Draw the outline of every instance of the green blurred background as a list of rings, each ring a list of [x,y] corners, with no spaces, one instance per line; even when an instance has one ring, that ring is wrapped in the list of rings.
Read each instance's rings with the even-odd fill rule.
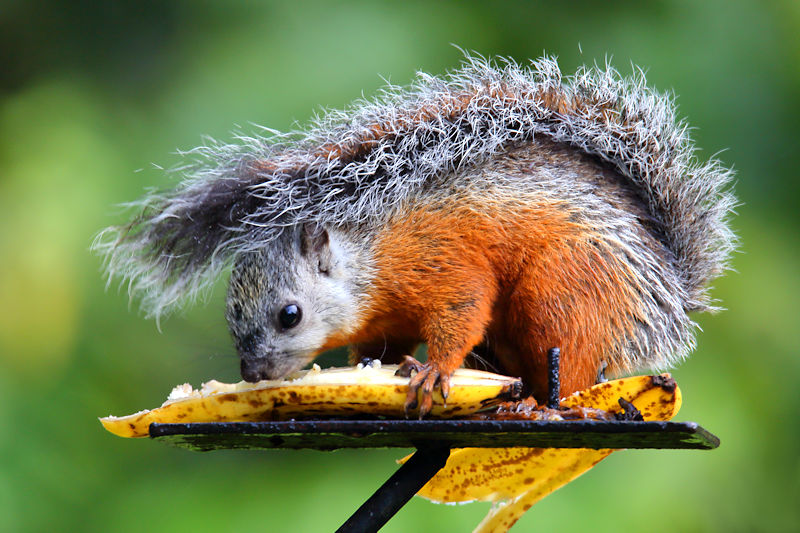
[[[385,81],[405,85],[418,69],[437,74],[457,66],[463,55],[451,43],[487,56],[502,55],[522,61],[547,53],[557,55],[565,73],[584,63],[611,61],[625,74],[633,63],[647,68],[650,85],[677,93],[681,115],[688,117],[703,158],[715,154],[738,171],[737,193],[742,203],[734,224],[743,242],[732,272],[717,283],[714,293],[729,310],[717,315],[696,317],[703,329],[695,356],[674,371],[685,393],[681,420],[696,420],[721,437],[723,446],[714,451],[628,451],[615,454],[585,476],[539,503],[515,528],[520,531],[800,531],[800,474],[798,268],[797,152],[800,147],[800,2],[717,0],[698,2],[406,2],[272,3],[200,1],[74,2],[0,0],[0,531],[327,531],[335,529],[394,469],[403,450],[365,450],[341,452],[189,452],[142,440],[122,440],[102,431],[96,416],[127,413],[158,404],[175,383],[238,379],[237,362],[222,316],[224,280],[203,304],[162,323],[162,332],[130,306],[124,290],[105,290],[98,259],[87,250],[98,229],[124,220],[119,204],[139,198],[147,187],[168,187],[172,179],[159,169],[181,163],[174,151],[199,145],[204,135],[231,140],[233,130],[254,131],[253,123],[283,130],[302,125],[323,108],[340,108],[362,94],[372,96]],[[471,531],[489,505],[439,506],[415,498],[386,526],[385,531]]]

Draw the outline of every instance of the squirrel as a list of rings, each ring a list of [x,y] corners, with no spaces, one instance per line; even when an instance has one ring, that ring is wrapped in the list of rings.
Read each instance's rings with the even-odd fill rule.
[[[716,310],[707,285],[725,270],[737,242],[728,222],[736,201],[729,188],[734,173],[715,159],[699,162],[685,122],[676,118],[674,98],[648,88],[641,70],[626,78],[611,67],[583,67],[572,76],[563,78],[555,59],[544,57],[525,67],[511,61],[467,56],[460,68],[441,78],[422,74],[408,88],[387,87],[375,101],[360,101],[347,110],[327,112],[304,131],[237,138],[236,145],[210,141],[187,154],[195,160],[182,169],[186,180],[172,191],[149,193],[131,222],[102,231],[94,245],[105,257],[109,281],[117,275],[142,297],[143,308],[156,317],[192,299],[232,264],[225,315],[241,361],[241,376],[248,381],[282,378],[331,348],[350,346],[352,362],[363,356],[404,364],[411,383],[406,408],[419,407],[420,418],[430,410],[434,389],[446,399],[451,375],[461,364],[485,364],[498,372],[521,377],[529,393],[541,404],[547,395],[547,351],[554,346],[561,349],[561,390],[565,394],[591,386],[602,372],[608,375],[663,369],[685,358],[694,347],[696,326],[687,312]],[[408,357],[420,342],[428,345],[424,365]]]

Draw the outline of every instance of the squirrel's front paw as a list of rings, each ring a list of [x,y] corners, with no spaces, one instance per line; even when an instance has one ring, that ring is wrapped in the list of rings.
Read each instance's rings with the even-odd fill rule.
[[[433,400],[433,391],[438,386],[445,404],[449,393],[449,382],[451,373],[443,372],[430,362],[423,364],[408,355],[401,364],[395,375],[410,377],[412,370],[417,372],[409,381],[409,389],[405,404],[405,410],[407,418],[409,410],[419,407],[419,419],[421,419],[431,411]]]

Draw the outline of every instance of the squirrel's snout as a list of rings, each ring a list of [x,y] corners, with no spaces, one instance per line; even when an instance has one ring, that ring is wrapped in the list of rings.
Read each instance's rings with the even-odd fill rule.
[[[241,375],[243,380],[251,383],[260,381],[266,379],[270,379],[270,373],[267,365],[264,360],[257,360],[245,358],[242,358],[240,368]]]
[[[265,354],[260,354],[256,356],[249,354],[240,354],[240,370],[242,378],[246,381],[252,383],[264,380],[275,380],[282,379],[293,372],[298,370],[313,360],[313,356],[307,357],[291,357],[278,352],[268,352]]]

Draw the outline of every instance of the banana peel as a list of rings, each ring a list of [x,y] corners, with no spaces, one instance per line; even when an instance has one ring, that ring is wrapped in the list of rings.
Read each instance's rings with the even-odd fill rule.
[[[494,504],[485,518],[473,533],[505,532],[533,505],[547,495],[586,472],[615,450],[520,448],[463,448],[452,450],[447,464],[416,494],[437,503],[464,503],[472,501],[489,501]],[[681,405],[681,392],[668,373],[657,376],[637,376],[605,382],[562,399],[562,407],[587,407],[615,413],[622,412],[620,398],[633,404],[641,413],[645,420],[669,420],[676,415]]]
[[[381,365],[377,360],[373,365],[322,370],[316,365],[309,370],[297,372],[282,380],[229,384],[211,381],[196,390],[187,384],[176,387],[161,407],[122,417],[111,416],[99,419],[106,430],[123,437],[148,437],[150,423],[176,423],[281,420],[300,417],[345,416],[362,413],[392,417],[403,417],[409,379],[395,375],[396,365]],[[488,501],[494,503],[489,513],[474,531],[478,533],[505,532],[533,505],[547,495],[589,470],[615,450],[531,448],[463,448],[452,450],[446,465],[417,494],[438,503],[464,503],[472,501]],[[646,420],[670,420],[681,407],[681,391],[667,373],[659,376],[637,376],[606,382],[576,393],[561,400],[561,407],[620,413],[623,409],[621,399],[634,405]],[[446,418],[471,415],[517,395],[522,383],[517,379],[471,369],[458,369],[451,379],[450,393],[445,403],[439,392],[435,392],[431,417]]]
[[[197,391],[187,384],[175,387],[167,400],[161,407],[122,417],[109,416],[99,419],[105,429],[120,437],[147,437],[150,423],[178,423],[282,420],[301,417],[308,418],[335,416],[347,416],[361,413],[391,417],[403,417],[408,388],[408,378],[395,376],[397,365],[382,365],[376,360],[372,365],[321,370],[316,364],[311,369],[295,373],[283,380],[267,380],[256,383],[241,382],[229,384],[213,381],[206,383]],[[518,395],[522,385],[519,379],[471,369],[458,369],[452,377],[450,391],[446,403],[436,391],[431,417],[446,418],[469,415]]]

